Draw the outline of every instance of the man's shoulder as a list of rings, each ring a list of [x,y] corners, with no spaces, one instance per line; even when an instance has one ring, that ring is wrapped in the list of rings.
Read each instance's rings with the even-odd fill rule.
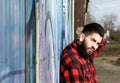
[[[75,39],[74,41],[69,44],[63,49],[62,53],[67,53],[65,52],[69,53],[73,52],[77,52],[77,47]]]
[[[81,64],[80,62],[82,61],[79,61],[83,59],[81,58],[80,58],[78,53],[75,51],[68,51],[62,55],[61,58],[61,62],[65,64],[63,65],[75,65],[73,66]]]
[[[63,51],[62,50],[61,58],[67,58],[65,59],[72,57],[74,57],[74,56],[78,54],[76,53],[78,53],[76,49],[71,46],[71,44],[69,44],[69,45],[65,47]],[[71,59],[72,59],[73,58],[71,58]]]

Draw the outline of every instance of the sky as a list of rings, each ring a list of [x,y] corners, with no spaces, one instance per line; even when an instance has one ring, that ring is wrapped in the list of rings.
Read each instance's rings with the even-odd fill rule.
[[[107,15],[113,14],[117,15],[117,18],[119,22],[120,20],[120,0],[90,0],[89,5],[90,11],[91,9],[91,14],[99,21],[100,20],[102,16]]]

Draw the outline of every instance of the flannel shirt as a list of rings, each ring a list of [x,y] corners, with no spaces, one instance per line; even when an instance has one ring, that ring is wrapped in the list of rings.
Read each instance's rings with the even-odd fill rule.
[[[98,83],[98,80],[96,74],[95,68],[93,62],[90,60],[91,58],[88,59],[81,57],[78,51],[79,51],[77,46],[78,46],[77,40],[75,40],[65,48],[62,53],[60,61],[60,83]],[[104,48],[106,41],[103,37],[102,42],[97,50],[95,51],[93,56],[92,59],[98,55]]]

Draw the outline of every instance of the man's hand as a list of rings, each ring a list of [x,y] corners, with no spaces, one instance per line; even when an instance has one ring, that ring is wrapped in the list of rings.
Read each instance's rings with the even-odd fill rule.
[[[103,51],[107,42],[107,40],[103,37],[101,42],[97,50],[99,51]]]

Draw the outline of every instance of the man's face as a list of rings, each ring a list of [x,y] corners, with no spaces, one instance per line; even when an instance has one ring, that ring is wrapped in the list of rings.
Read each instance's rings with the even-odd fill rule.
[[[93,53],[98,47],[101,42],[102,38],[99,34],[95,33],[91,33],[93,34],[90,34],[86,36],[85,37],[85,38],[82,44],[83,50],[84,50],[84,54],[88,56],[91,56]]]

